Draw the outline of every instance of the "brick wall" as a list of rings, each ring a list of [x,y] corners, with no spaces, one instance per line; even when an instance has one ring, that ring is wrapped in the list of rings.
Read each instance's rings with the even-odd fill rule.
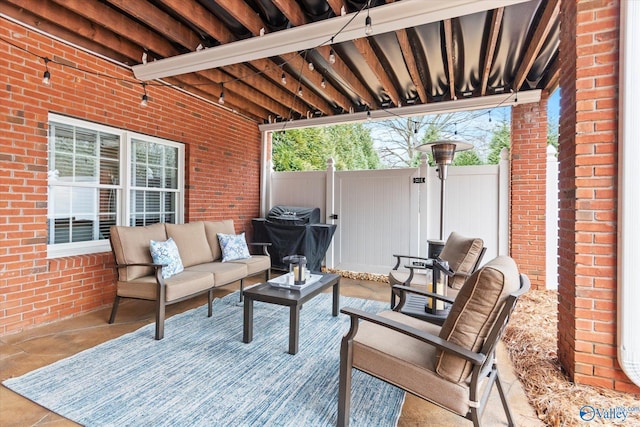
[[[629,380],[619,367],[616,354],[617,221],[617,150],[619,1],[562,1],[561,10],[561,115],[559,144],[560,190],[559,255],[559,310],[558,347],[560,361],[574,382],[639,393],[640,389]]]
[[[546,269],[546,189],[547,137],[547,97],[545,96],[536,104],[521,104],[511,108],[511,167],[510,254],[517,262],[521,271],[529,276],[533,289],[545,289]]]
[[[1,150],[0,156],[0,336],[83,313],[112,303],[115,290],[112,254],[105,253],[46,260],[47,178],[47,114],[53,112],[184,143],[186,148],[186,221],[231,218],[235,220],[237,231],[252,229],[250,219],[259,215],[259,194],[261,139],[256,123],[219,107],[166,87],[148,86],[149,104],[146,109],[139,106],[143,89],[138,83],[128,83],[76,70],[72,66],[128,80],[134,79],[130,71],[0,18],[0,36],[23,49],[71,66],[49,63],[52,86],[42,85],[42,77],[45,67],[42,59],[0,41],[0,117]]]

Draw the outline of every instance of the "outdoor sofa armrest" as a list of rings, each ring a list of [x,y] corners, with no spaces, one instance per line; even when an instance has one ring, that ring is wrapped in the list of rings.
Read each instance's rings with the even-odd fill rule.
[[[393,266],[393,270],[397,270],[400,265],[402,258],[419,260],[425,261],[425,264],[430,264],[434,261],[430,258],[426,258],[424,257],[407,255],[393,254],[392,256],[396,258],[396,263],[394,267]]]
[[[262,249],[263,255],[270,256],[268,249],[269,246],[272,246],[272,243],[260,242],[251,242],[253,243],[248,243],[249,246],[257,246],[262,247]]]

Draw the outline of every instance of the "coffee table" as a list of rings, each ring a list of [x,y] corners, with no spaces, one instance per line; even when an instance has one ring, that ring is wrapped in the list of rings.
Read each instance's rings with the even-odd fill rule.
[[[339,310],[339,291],[340,275],[329,273],[313,273],[322,275],[319,281],[300,290],[293,290],[275,287],[267,283],[262,283],[243,290],[244,302],[243,333],[243,343],[250,343],[253,338],[253,307],[254,301],[258,301],[285,306],[289,306],[290,310],[289,331],[289,353],[295,355],[298,351],[300,310],[303,304],[316,296],[329,287],[333,287],[333,294],[332,315],[337,317]]]

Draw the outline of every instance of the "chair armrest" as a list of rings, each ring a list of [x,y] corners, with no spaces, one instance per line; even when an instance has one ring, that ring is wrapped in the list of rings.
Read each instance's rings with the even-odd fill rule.
[[[401,294],[407,292],[405,293],[410,293],[420,295],[427,297],[435,298],[435,299],[443,301],[453,305],[454,299],[444,295],[436,294],[438,293],[429,292],[419,289],[401,285],[393,285],[393,289],[399,290]]]
[[[404,255],[396,254],[391,255],[396,258],[396,263],[394,267],[393,266],[393,270],[397,270],[400,265],[402,259],[404,258],[409,259],[413,259],[426,261],[430,261],[433,259],[418,256]]]
[[[116,264],[116,268],[121,268],[133,266],[145,266],[157,268],[160,268],[168,266],[168,264],[145,263],[130,263],[128,264]]]
[[[473,352],[461,346],[443,339],[439,337],[404,324],[378,315],[348,307],[346,307],[340,310],[341,313],[349,315],[351,319],[351,328],[357,327],[357,323],[361,320],[367,321],[411,337],[428,344],[432,345],[440,350],[448,352],[463,358],[475,365],[481,365],[486,361],[487,356],[481,353]]]
[[[265,255],[270,256],[270,255],[267,248],[270,246],[272,246],[272,243],[260,242],[251,242],[253,243],[248,243],[249,246],[258,246],[262,248],[263,255]]]

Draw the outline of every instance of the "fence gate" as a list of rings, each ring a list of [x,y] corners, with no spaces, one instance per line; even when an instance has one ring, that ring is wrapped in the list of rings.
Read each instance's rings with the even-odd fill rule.
[[[339,217],[333,221],[338,225],[334,239],[334,267],[343,270],[387,274],[393,262],[392,254],[402,254],[417,253],[419,241],[419,196],[420,185],[419,168],[384,170],[335,172],[335,212]]]

